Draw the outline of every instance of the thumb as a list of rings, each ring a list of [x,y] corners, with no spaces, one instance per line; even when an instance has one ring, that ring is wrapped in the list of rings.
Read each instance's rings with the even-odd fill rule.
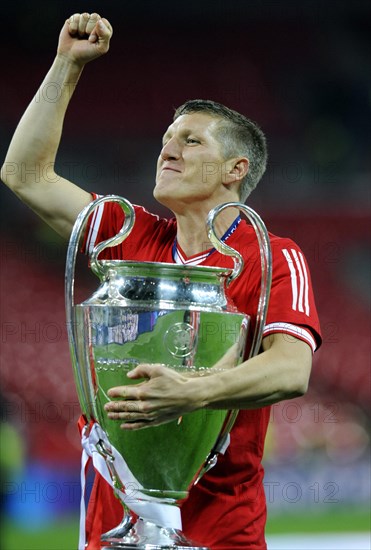
[[[106,42],[108,43],[112,35],[112,28],[107,19],[103,19],[98,20],[94,28],[89,37],[89,42]]]

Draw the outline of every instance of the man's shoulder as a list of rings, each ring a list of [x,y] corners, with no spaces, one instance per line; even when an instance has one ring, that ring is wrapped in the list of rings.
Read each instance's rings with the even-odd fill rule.
[[[228,243],[230,246],[239,245],[239,248],[243,249],[247,247],[251,250],[255,248],[259,250],[259,241],[257,235],[253,226],[245,220],[241,220],[237,231],[235,231]],[[269,240],[272,251],[285,249],[286,248],[293,248],[298,249],[300,248],[294,240],[290,237],[284,236],[280,236],[268,231]]]
[[[161,228],[164,230],[168,230],[176,228],[176,221],[174,217],[169,218],[161,216],[148,210],[147,208],[141,205],[134,204],[135,218],[135,224],[139,224],[147,226],[156,226],[156,228]]]

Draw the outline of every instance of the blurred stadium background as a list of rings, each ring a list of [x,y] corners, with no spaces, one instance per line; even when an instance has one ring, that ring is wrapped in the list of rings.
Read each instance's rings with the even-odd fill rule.
[[[59,31],[66,17],[75,12],[96,11],[109,18],[115,29],[110,54],[86,68],[67,116],[58,162],[59,171],[88,190],[119,194],[166,215],[152,198],[154,168],[162,135],[176,106],[193,97],[210,98],[224,103],[258,121],[269,138],[270,160],[268,172],[248,203],[262,215],[272,233],[291,236],[302,246],[310,265],[325,342],[315,358],[310,390],[305,397],[273,406],[267,447],[265,487],[269,509],[268,534],[271,549],[369,549],[370,475],[370,296],[369,292],[370,200],[370,31],[371,4],[366,1],[252,1],[122,2],[35,1],[2,5],[1,47],[3,58],[1,85],[0,144],[3,159],[14,128],[53,59]],[[65,326],[63,292],[65,245],[2,185],[1,192],[1,492],[2,516],[1,545],[5,550],[71,550],[77,547],[80,445],[76,425],[79,412],[70,363]],[[83,297],[95,284],[83,260],[78,271],[78,287]],[[53,102],[57,90],[44,90]]]

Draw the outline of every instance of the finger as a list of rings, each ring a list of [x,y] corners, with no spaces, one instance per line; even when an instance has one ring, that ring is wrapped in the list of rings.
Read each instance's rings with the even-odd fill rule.
[[[101,18],[97,23],[93,32],[93,33],[97,35],[99,41],[105,41],[108,43],[111,37],[112,33],[110,29],[104,22]]]
[[[126,422],[120,425],[121,429],[129,431],[133,431],[142,429],[147,428],[158,425],[159,424],[155,424],[150,421],[142,421],[138,422]]]
[[[136,411],[121,411],[119,412],[111,412],[107,413],[108,418],[112,420],[118,420],[130,422],[137,421],[141,420],[142,421],[148,418]]]
[[[129,400],[138,398],[136,393],[135,388],[128,386],[120,386],[111,388],[107,391],[107,395],[112,398],[117,397],[118,397]]]
[[[116,414],[119,413],[125,414],[128,413],[140,413],[142,409],[138,401],[114,401],[105,403],[104,408],[107,412]]]
[[[70,17],[68,21],[69,25],[69,31],[71,35],[73,35],[77,34],[79,26],[80,16],[80,15],[78,12]]]
[[[78,32],[78,33],[80,37],[84,37],[87,33],[86,29],[90,18],[90,14],[85,12],[86,13],[81,14],[79,19]]]
[[[90,36],[93,32],[96,26],[98,21],[101,19],[99,14],[95,13],[91,13],[87,22],[86,29],[86,34],[88,34]]]
[[[127,373],[127,376],[131,379],[146,378],[150,378],[155,366],[157,365],[153,364],[141,364],[139,365],[138,365],[132,370]]]
[[[110,36],[114,35],[113,34],[113,29],[111,25],[107,19],[105,18],[101,18],[102,23],[107,27],[110,33]]]
[[[173,416],[166,416],[162,416],[164,417],[149,419],[151,418],[139,419],[130,421],[126,421],[120,425],[121,429],[133,431],[136,430],[153,427],[176,420]]]
[[[130,403],[124,402],[126,403],[121,403],[121,407],[117,407],[117,411],[107,411],[107,417],[111,420],[118,420],[122,422],[128,423],[147,422],[145,423],[153,422],[157,415],[153,412],[146,412],[142,410],[137,402],[134,407],[130,407]]]

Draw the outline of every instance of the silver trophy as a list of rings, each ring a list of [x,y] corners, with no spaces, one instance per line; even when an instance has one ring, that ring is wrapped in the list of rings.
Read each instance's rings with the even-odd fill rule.
[[[219,370],[237,366],[243,360],[247,332],[249,328],[249,316],[239,312],[227,297],[226,289],[231,281],[240,275],[243,265],[242,255],[218,239],[214,227],[214,219],[224,208],[233,207],[243,210],[255,229],[260,249],[262,276],[257,318],[249,356],[254,356],[259,352],[268,304],[271,280],[271,254],[267,232],[263,222],[255,212],[242,203],[226,203],[211,210],[207,222],[210,241],[219,252],[233,257],[234,269],[123,260],[99,260],[99,255],[105,248],[118,245],[129,235],[135,223],[134,209],[126,199],[112,195],[96,199],[80,213],[73,228],[67,253],[66,272],[66,302],[67,326],[76,386],[81,408],[87,422],[86,438],[95,467],[105,478],[124,506],[124,517],[120,525],[102,536],[102,549],[177,550],[209,550],[186,538],[182,531],[179,504],[186,497],[190,489],[216,462],[219,453],[223,451],[238,411],[212,410],[199,410],[162,425],[134,431],[121,430],[119,422],[108,419],[103,406],[110,400],[106,394],[110,387],[138,383],[125,375],[140,363],[162,364],[187,376],[211,376]],[[118,202],[125,214],[125,223],[117,235],[97,245],[90,256],[90,267],[100,280],[99,290],[81,304],[74,304],[74,286],[76,257],[87,220],[98,206],[107,201]]]

